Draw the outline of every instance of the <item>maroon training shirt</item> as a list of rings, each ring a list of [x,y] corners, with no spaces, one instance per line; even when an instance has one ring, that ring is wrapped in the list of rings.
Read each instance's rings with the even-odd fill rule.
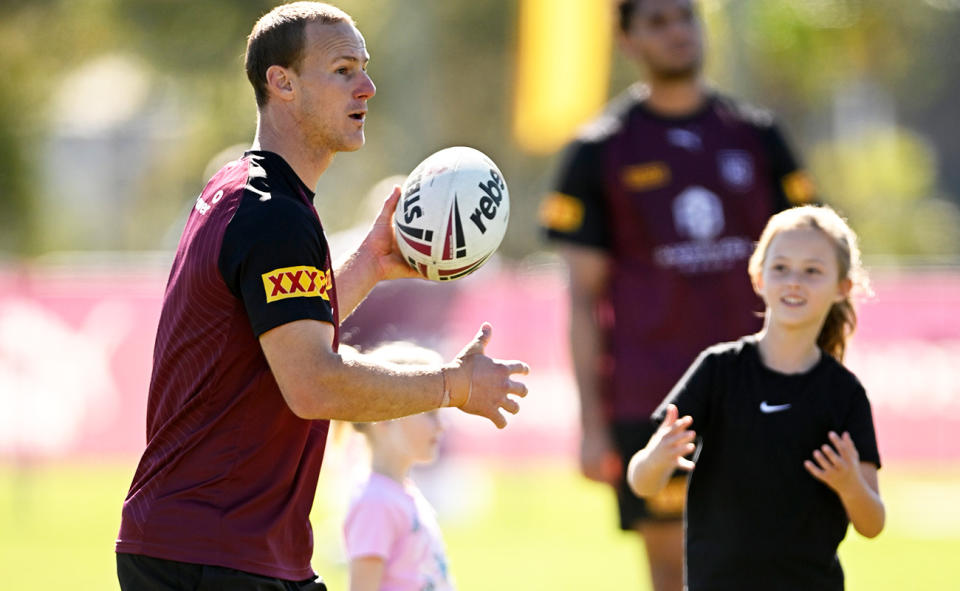
[[[312,531],[308,518],[323,457],[328,421],[304,421],[293,414],[285,402],[258,343],[259,334],[294,320],[313,319],[338,325],[335,291],[325,237],[312,202],[313,194],[280,156],[267,152],[250,152],[219,170],[199,196],[182,235],[165,294],[156,342],[147,413],[147,444],[123,508],[116,551],[185,562],[216,565],[289,580],[311,578]]]
[[[701,110],[685,118],[665,118],[648,110],[642,88],[631,87],[569,147],[555,192],[544,203],[542,219],[552,239],[607,251],[613,262],[608,298],[612,314],[600,315],[606,323],[609,345],[605,395],[614,421],[646,420],[701,351],[711,344],[731,340],[759,330],[762,305],[753,292],[746,270],[753,245],[771,214],[812,197],[812,190],[769,113],[712,95]]]

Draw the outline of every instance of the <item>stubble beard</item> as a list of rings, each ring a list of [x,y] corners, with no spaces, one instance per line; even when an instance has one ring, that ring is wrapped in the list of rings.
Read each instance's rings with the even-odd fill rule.
[[[700,77],[702,70],[702,57],[698,56],[687,64],[682,66],[666,67],[650,67],[649,71],[652,79],[662,82],[671,83],[694,81]]]

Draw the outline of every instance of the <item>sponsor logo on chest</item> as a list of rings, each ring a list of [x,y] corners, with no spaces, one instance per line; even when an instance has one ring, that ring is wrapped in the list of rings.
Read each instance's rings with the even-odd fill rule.
[[[621,175],[621,179],[624,185],[628,190],[636,192],[641,191],[646,191],[665,186],[671,179],[671,171],[668,165],[662,161],[655,161],[641,164],[627,166],[623,168]]]
[[[702,186],[690,186],[674,198],[671,205],[674,227],[679,241],[665,243],[655,246],[652,253],[654,262],[660,267],[674,269],[685,274],[692,274],[727,271],[750,256],[753,242],[744,236],[723,236],[727,230],[723,203],[717,194]]]
[[[682,128],[672,128],[668,130],[666,135],[668,143],[674,146],[682,148],[693,152],[703,150],[703,143],[700,135],[695,132]]]
[[[732,189],[738,191],[745,191],[751,188],[754,182],[754,163],[751,154],[744,150],[720,150],[717,155],[717,160],[721,179]]]

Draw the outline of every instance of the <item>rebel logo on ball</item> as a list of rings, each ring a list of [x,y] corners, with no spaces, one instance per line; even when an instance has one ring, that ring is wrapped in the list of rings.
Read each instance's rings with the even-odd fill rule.
[[[484,193],[481,197],[475,210],[469,217],[483,234],[487,229],[484,222],[484,218],[489,221],[494,219],[503,197],[503,192],[506,188],[504,181],[495,170],[490,169],[491,180],[479,183],[478,186]]]

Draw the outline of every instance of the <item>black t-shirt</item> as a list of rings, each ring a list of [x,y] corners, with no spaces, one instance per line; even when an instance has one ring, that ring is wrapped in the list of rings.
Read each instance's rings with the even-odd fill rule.
[[[747,275],[747,261],[770,215],[813,198],[813,186],[789,147],[771,113],[719,95],[710,96],[701,109],[685,117],[665,117],[650,110],[643,89],[633,86],[586,128],[567,151],[554,190],[543,203],[541,220],[551,240],[605,251],[613,262],[606,296],[613,314],[603,314],[609,359],[604,365],[604,393],[615,421],[645,420],[701,350],[714,343],[728,341],[762,328],[757,314],[764,307],[753,291]]]
[[[310,202],[302,195],[313,196],[311,192],[282,158],[270,152],[250,152],[250,174],[247,186],[236,211],[226,228],[218,262],[218,267],[228,288],[243,303],[254,332],[258,336],[271,329],[294,320],[312,319],[335,324],[329,293],[333,283],[326,243],[320,222]],[[267,169],[273,173],[272,180],[268,182]]]
[[[749,589],[809,591],[843,589],[843,574],[836,552],[850,522],[837,494],[807,472],[803,464],[828,438],[828,431],[849,432],[863,461],[880,464],[869,401],[858,379],[838,361],[824,353],[817,365],[805,373],[786,375],[767,368],[760,358],[755,337],[745,337],[735,342],[716,345],[703,352],[653,415],[654,420],[663,420],[667,403],[677,404],[680,416],[690,415],[699,441],[694,469],[689,482],[686,515],[686,575],[690,591]]]

